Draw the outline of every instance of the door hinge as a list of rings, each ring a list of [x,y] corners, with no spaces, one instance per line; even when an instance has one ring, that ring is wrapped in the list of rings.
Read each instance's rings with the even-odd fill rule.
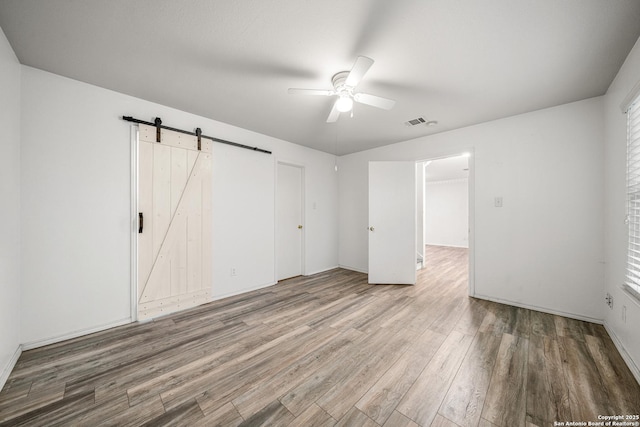
[[[138,233],[142,233],[143,231],[143,223],[144,219],[143,217],[143,213],[140,212],[139,215],[139,226]]]

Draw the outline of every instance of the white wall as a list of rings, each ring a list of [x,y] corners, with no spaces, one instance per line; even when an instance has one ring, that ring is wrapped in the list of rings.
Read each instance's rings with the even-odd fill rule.
[[[605,178],[605,230],[604,239],[606,259],[605,270],[605,289],[600,296],[600,302],[604,307],[604,293],[609,292],[614,298],[614,309],[604,308],[605,325],[614,337],[628,363],[634,367],[636,377],[640,382],[640,333],[638,329],[640,322],[640,303],[621,289],[620,284],[624,283],[627,240],[626,236],[627,228],[624,223],[625,216],[626,180],[626,115],[621,112],[620,104],[640,79],[640,40],[630,53],[604,98],[605,128],[605,148],[604,152]],[[627,309],[627,318],[625,323],[622,319],[622,310],[625,305]]]
[[[119,119],[124,114],[151,121],[157,115],[169,126],[188,129],[202,128],[204,134],[274,151],[273,156],[214,143],[213,185],[213,296],[219,297],[273,284],[275,267],[274,236],[275,163],[279,159],[306,166],[306,272],[311,273],[337,266],[337,175],[334,169],[334,156],[163,106],[27,67],[22,67],[22,150],[23,280],[22,341],[30,346],[130,321],[130,124]],[[230,277],[231,266],[237,268],[237,277]],[[310,208],[315,201],[316,211]]]
[[[603,98],[599,97],[387,146],[339,158],[340,265],[362,271],[367,271],[367,166],[369,160],[413,160],[444,157],[466,151],[472,151],[470,175],[472,198],[475,204],[475,295],[482,297],[586,319],[602,319],[603,259],[603,119]],[[494,208],[494,196],[503,196],[504,208]]]
[[[0,303],[0,390],[15,360],[20,342],[20,65],[2,30],[0,29],[0,126],[2,133],[0,140]]]
[[[468,178],[443,181],[427,182],[425,188],[425,214],[424,219],[425,227],[425,244],[430,245],[461,247],[468,248],[468,230],[469,226],[468,203]]]

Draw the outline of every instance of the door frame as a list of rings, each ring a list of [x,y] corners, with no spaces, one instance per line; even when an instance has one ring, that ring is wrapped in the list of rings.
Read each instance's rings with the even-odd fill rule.
[[[138,233],[138,174],[139,130],[138,125],[133,124],[130,128],[131,172],[131,186],[130,190],[131,200],[130,225],[131,239],[130,246],[131,260],[130,269],[131,275],[130,279],[131,283],[130,300],[130,314],[131,322],[136,322],[138,319]]]
[[[275,186],[274,191],[274,283],[278,283],[278,267],[279,263],[278,256],[278,230],[279,232],[277,211],[278,195],[279,188],[278,183],[278,167],[281,165],[289,166],[299,168],[301,171],[301,214],[302,218],[301,255],[301,275],[306,276],[306,207],[306,165],[284,160],[276,160],[275,164],[274,177]]]
[[[472,146],[464,148],[460,148],[449,151],[441,152],[436,155],[426,157],[416,161],[416,163],[421,163],[453,157],[460,156],[469,152],[468,163],[469,172],[468,181],[468,213],[469,227],[468,236],[469,240],[468,257],[469,261],[468,270],[468,295],[474,297],[475,295],[475,172],[475,152]]]

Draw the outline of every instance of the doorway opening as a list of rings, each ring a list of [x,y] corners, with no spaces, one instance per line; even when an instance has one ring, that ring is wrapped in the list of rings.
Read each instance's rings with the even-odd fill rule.
[[[446,264],[443,259],[456,260],[455,265],[468,265],[466,271],[448,272],[459,276],[457,280],[467,282],[469,295],[473,295],[473,192],[471,191],[473,183],[472,164],[473,160],[469,152],[424,160],[417,163],[417,237],[417,269],[428,269],[433,266],[442,269]]]

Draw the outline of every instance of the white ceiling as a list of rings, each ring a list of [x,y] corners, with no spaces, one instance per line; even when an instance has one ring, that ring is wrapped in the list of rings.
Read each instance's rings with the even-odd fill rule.
[[[468,157],[462,155],[458,156],[434,160],[430,162],[426,162],[425,171],[425,182],[435,182],[452,180],[468,178],[469,174]]]
[[[0,5],[0,26],[23,64],[328,152],[344,154],[604,94],[640,33],[640,0],[321,0],[192,0],[188,2],[169,0],[1,0]],[[332,98],[287,95],[288,87],[331,89],[330,78],[338,71],[349,70],[359,54],[376,60],[357,90],[397,100],[394,110],[386,111],[356,104],[353,119],[343,113],[336,124],[324,123],[332,105]],[[440,121],[437,127],[405,127],[404,122],[419,116]],[[215,136],[215,129],[202,131]]]

